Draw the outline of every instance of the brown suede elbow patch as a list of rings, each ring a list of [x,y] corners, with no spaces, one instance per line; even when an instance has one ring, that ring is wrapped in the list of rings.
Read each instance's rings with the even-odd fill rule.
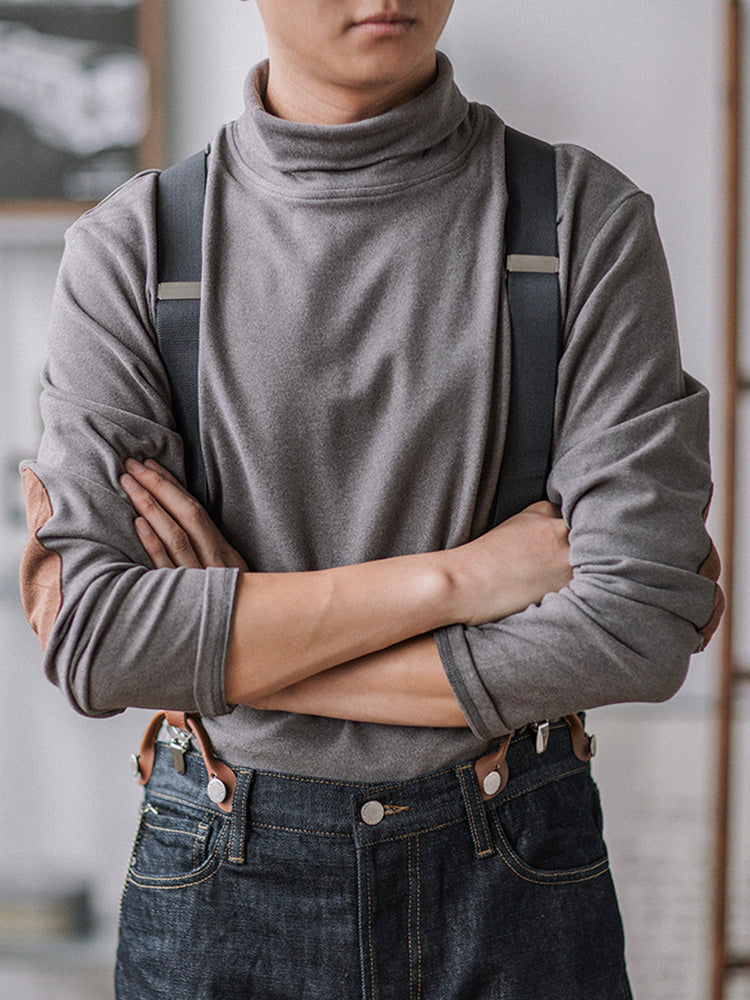
[[[22,602],[27,619],[45,650],[62,604],[62,561],[60,555],[48,549],[38,540],[37,533],[52,516],[52,505],[46,488],[31,469],[25,468],[22,477],[25,494],[29,539],[24,550],[20,568],[20,583]]]

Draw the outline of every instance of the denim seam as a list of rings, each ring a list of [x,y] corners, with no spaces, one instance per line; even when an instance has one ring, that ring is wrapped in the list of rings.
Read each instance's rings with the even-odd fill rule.
[[[486,820],[485,809],[479,807],[477,787],[473,782],[473,766],[468,764],[457,769],[472,833],[473,840],[477,856],[483,857],[490,856],[493,852],[490,835]],[[484,839],[480,842],[479,832],[474,811],[478,811],[484,831]],[[468,774],[470,769],[472,774]]]
[[[168,827],[159,826],[144,822],[145,827],[151,830],[169,833],[173,835],[186,836],[198,839],[203,839],[204,835],[184,830],[180,830]],[[199,826],[204,824],[199,824]]]
[[[233,832],[232,845],[233,851],[229,858],[230,863],[242,864],[246,860],[244,855],[246,840],[247,804],[251,781],[246,779],[243,786],[241,801],[235,804],[235,809],[239,809],[241,813],[241,826],[239,834],[239,842]],[[234,815],[232,819],[233,825],[235,821]],[[237,854],[233,853],[236,848]]]
[[[461,823],[465,823],[465,817],[460,817],[437,825],[432,827],[408,832],[387,837],[379,838],[371,844],[366,846],[373,846],[377,843],[387,843],[419,836],[423,834],[433,832],[454,825]]]
[[[198,825],[199,829],[203,828],[203,834],[195,835],[196,839],[193,845],[193,864],[196,869],[199,863],[198,858],[198,847],[199,841],[204,844],[210,827],[208,824],[200,823]]]
[[[419,835],[415,839],[416,849],[417,889],[417,896],[416,900],[417,910],[417,948],[418,964],[417,993],[416,1000],[421,1000],[422,959],[421,946],[421,878],[420,855],[420,844]]]
[[[395,815],[400,813],[405,812],[410,810],[411,806],[407,805],[393,805],[384,803],[383,806],[385,815]]]
[[[140,832],[140,840],[143,840],[143,830],[149,830],[168,833],[173,836],[185,836],[193,838],[192,855],[194,868],[198,868],[201,864],[198,859],[198,849],[200,844],[205,844],[206,837],[209,829],[209,825],[198,821],[198,828],[203,828],[202,833],[193,833],[189,831],[160,826],[150,823],[144,819],[142,821],[142,828]]]
[[[307,834],[326,837],[334,837],[352,839],[352,834],[348,833],[329,831],[313,830],[305,828],[295,828],[259,822],[254,822],[253,826],[258,828],[278,830],[284,832]]]
[[[127,872],[120,895],[118,914],[118,935],[122,927],[122,918],[124,901],[135,859],[136,851],[142,837],[144,817],[146,812],[149,807],[149,803],[143,803],[140,808],[138,825],[132,843]]]
[[[280,778],[292,781],[315,784],[322,784],[347,788],[359,788],[364,789],[367,783],[348,782],[331,779],[318,778],[260,769],[237,767],[233,765],[232,769],[238,777],[242,774],[251,775],[260,775],[273,778]],[[195,751],[188,751],[186,756],[192,758],[203,767],[203,760],[201,755]],[[168,749],[169,744],[159,740],[158,745]]]
[[[408,908],[408,942],[409,964],[409,1000],[414,1000],[414,975],[413,944],[412,940],[413,936],[412,901],[415,889],[414,890],[412,859],[412,854],[413,846],[411,840],[407,842],[407,860],[409,885]]]
[[[503,861],[515,875],[525,881],[540,885],[554,884],[559,885],[573,884],[593,879],[599,877],[609,869],[609,862],[607,858],[592,865],[578,869],[568,869],[558,873],[552,872],[546,873],[537,871],[525,865],[517,856],[509,844],[499,824],[496,819],[494,826],[505,851],[500,852]],[[516,869],[516,865],[524,871],[539,877],[531,878]],[[583,876],[576,879],[568,876],[578,875]]]
[[[213,877],[221,867],[228,849],[228,843],[225,842],[221,847],[217,846],[217,850],[211,858],[206,861],[205,865],[208,870],[204,873],[202,878],[196,878],[197,872],[191,877],[183,875],[175,876],[149,876],[145,874],[139,874],[136,869],[131,869],[128,874],[128,881],[140,888],[145,889],[169,890],[173,889],[188,888],[202,883]],[[222,838],[226,830],[221,833]]]
[[[374,796],[395,790],[403,789],[405,790],[412,786],[418,785],[444,775],[456,772],[456,765],[452,765],[432,773],[403,781],[404,782],[397,782],[386,785],[370,785],[360,793]],[[468,766],[473,766],[473,761],[468,763]]]
[[[504,803],[515,799],[544,786],[588,769],[589,764],[584,764],[567,771],[551,775],[531,785],[525,786],[523,788],[514,790],[512,794],[502,796],[498,796],[496,802],[498,806]]]
[[[200,868],[193,872],[170,876],[150,875],[141,871],[136,867],[132,867],[129,872],[129,877],[132,876],[134,880],[138,880],[168,883],[173,882],[191,884],[192,877],[203,873],[203,869],[210,870],[218,860],[220,864],[227,852],[228,846],[225,829],[220,834],[215,850],[209,858],[205,859]]]
[[[367,911],[368,941],[370,965],[370,978],[371,1000],[375,1000],[375,983],[374,952],[372,934],[372,905],[369,849],[365,848],[365,864],[367,899]]]
[[[480,854],[478,835],[475,821],[473,813],[474,811],[471,803],[469,800],[469,790],[466,791],[468,817],[472,832],[474,842],[477,853]],[[464,774],[465,768],[459,770],[459,774],[462,785],[464,783]]]
[[[281,772],[268,771],[256,769],[254,774],[274,778],[279,778],[292,781],[315,784],[320,784],[345,788],[358,789],[365,790],[368,783],[364,782],[363,783],[339,781],[332,779],[328,779],[309,777],[302,775],[297,775]]]
[[[218,809],[215,810],[208,806],[204,806],[194,800],[185,799],[158,790],[148,791],[149,799],[156,798],[177,803],[189,807],[194,810],[198,810],[203,813],[205,817],[209,817],[224,816]]]
[[[532,874],[545,874],[525,864],[517,855],[508,842],[505,836],[498,818],[494,817],[494,824],[501,838],[511,854],[520,867]],[[566,869],[561,872],[565,875],[580,874],[591,871],[609,863],[606,858],[598,861],[592,864],[575,869]]]

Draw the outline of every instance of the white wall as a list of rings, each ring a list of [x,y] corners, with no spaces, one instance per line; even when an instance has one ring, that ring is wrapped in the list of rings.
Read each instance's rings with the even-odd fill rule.
[[[722,302],[721,189],[722,123],[722,0],[530,0],[512,4],[503,0],[457,0],[442,46],[453,60],[458,81],[469,97],[491,104],[509,123],[552,140],[581,142],[615,163],[655,197],[658,217],[673,275],[686,367],[716,391],[719,385]],[[105,909],[114,909],[138,796],[127,774],[126,758],[143,727],[142,716],[132,713],[114,722],[92,722],[75,717],[41,676],[38,652],[21,619],[15,598],[9,597],[23,530],[6,522],[0,528],[0,540],[9,558],[1,569],[0,716],[4,747],[14,746],[3,773],[37,773],[32,799],[22,802],[35,818],[22,826],[7,797],[0,815],[0,834],[6,859],[22,858],[33,845],[35,860],[92,872]],[[169,158],[171,162],[203,146],[220,123],[240,113],[245,70],[264,55],[264,41],[256,5],[235,0],[171,0],[169,7]],[[5,364],[0,368],[3,495],[14,497],[16,488],[7,468],[33,448],[38,426],[32,404],[63,225],[0,221],[0,282]],[[697,699],[705,702],[714,688],[715,652],[697,657],[683,699],[694,707]],[[673,759],[654,761],[654,772],[640,779],[669,781],[669,771],[680,766],[678,748]],[[720,430],[718,399],[714,404],[715,439]]]

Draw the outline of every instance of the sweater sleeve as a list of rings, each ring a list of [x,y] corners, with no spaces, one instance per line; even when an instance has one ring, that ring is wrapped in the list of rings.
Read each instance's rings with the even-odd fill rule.
[[[236,579],[235,569],[152,570],[132,528],[134,513],[118,482],[126,458],[155,458],[182,478],[183,470],[182,444],[171,414],[168,382],[156,348],[153,323],[156,256],[153,231],[155,173],[139,175],[69,229],[55,295],[48,358],[43,374],[42,412],[44,431],[37,460],[23,463],[30,537],[21,568],[21,586],[26,614],[43,644],[45,671],[83,714],[110,715],[131,706],[195,711],[213,716],[228,711],[223,692],[223,672]]]
[[[551,473],[547,484],[550,501],[560,506],[569,529],[573,579],[570,586],[511,617],[479,627],[452,626],[436,632],[438,648],[453,690],[474,733],[486,739],[534,720],[550,718],[609,703],[665,700],[677,691],[702,638],[698,631],[711,617],[716,586],[697,572],[712,547],[702,519],[711,491],[708,451],[708,392],[681,369],[670,280],[649,197],[632,188],[605,208],[596,204],[597,192],[585,193],[576,206],[565,202],[559,229],[562,251],[565,347],[559,368]]]

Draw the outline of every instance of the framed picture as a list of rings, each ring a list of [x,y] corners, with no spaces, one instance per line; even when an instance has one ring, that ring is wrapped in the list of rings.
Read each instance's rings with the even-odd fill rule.
[[[163,18],[162,0],[0,0],[0,208],[51,208],[96,202],[141,168],[162,166],[162,52]]]

